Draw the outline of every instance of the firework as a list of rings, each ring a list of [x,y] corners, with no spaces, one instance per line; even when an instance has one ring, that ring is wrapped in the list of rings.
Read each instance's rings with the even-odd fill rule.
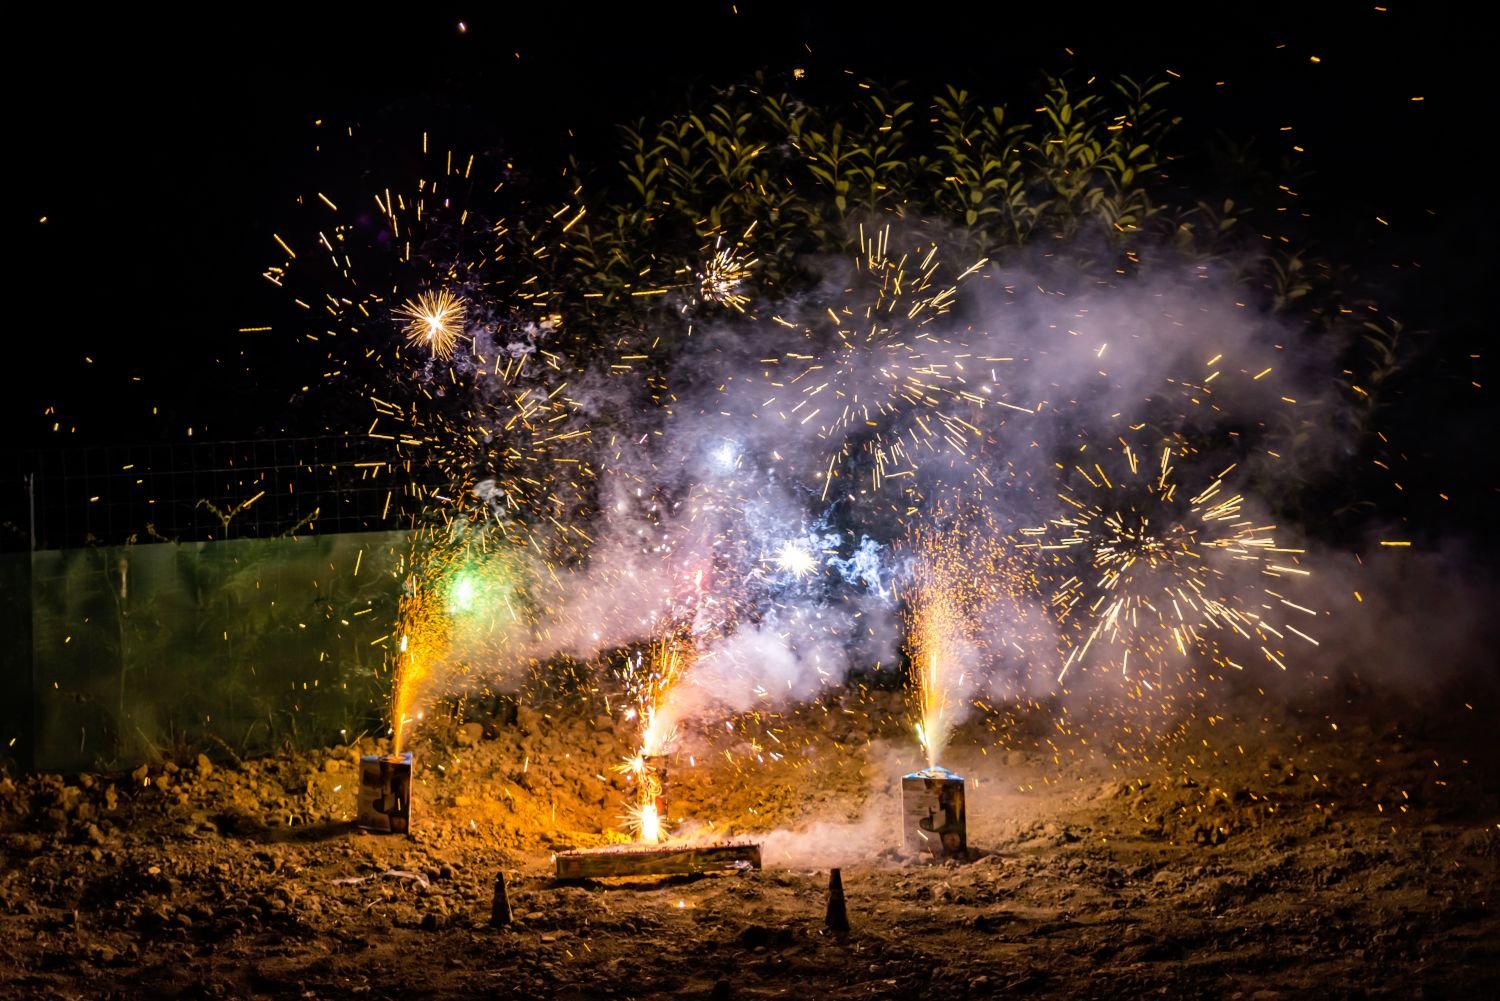
[[[1244,513],[1245,498],[1226,489],[1225,480],[1235,467],[1224,468],[1193,495],[1180,489],[1174,462],[1192,450],[1179,440],[1162,444],[1155,462],[1149,463],[1125,440],[1111,461],[1077,462],[1066,470],[1059,496],[1069,512],[1033,534],[1039,550],[1073,554],[1072,572],[1060,571],[1049,601],[1060,622],[1072,627],[1073,645],[1059,674],[1059,683],[1096,648],[1107,648],[1106,658],[1124,675],[1152,670],[1159,673],[1171,657],[1201,653],[1220,665],[1241,670],[1225,643],[1254,644],[1267,661],[1285,671],[1283,644],[1290,634],[1315,645],[1317,640],[1289,623],[1279,624],[1269,610],[1283,608],[1311,616],[1317,612],[1296,603],[1272,585],[1241,593],[1238,589],[1247,572],[1284,583],[1309,574],[1297,564],[1302,551],[1277,545],[1274,525],[1259,524]]]
[[[401,754],[407,726],[414,721],[413,713],[419,692],[446,648],[446,629],[442,616],[433,608],[427,595],[415,591],[403,597],[399,611],[399,635],[395,659],[391,714],[394,756]]]
[[[466,308],[465,300],[443,289],[436,292],[422,292],[415,301],[410,301],[397,308],[396,314],[407,319],[404,329],[407,343],[414,347],[425,347],[435,359],[446,360],[452,356],[455,345],[463,333]]]
[[[304,334],[309,341],[325,344],[324,333],[367,333],[375,320],[394,313],[418,325],[416,346],[427,346],[432,326],[446,325],[464,333],[449,309],[454,303],[487,317],[497,304],[515,305],[542,317],[553,312],[560,294],[537,281],[538,266],[551,258],[550,227],[517,227],[508,218],[527,209],[508,183],[509,166],[501,160],[440,147],[423,132],[418,150],[402,149],[398,162],[409,162],[410,169],[396,171],[383,186],[298,198],[308,217],[290,237],[274,236],[285,258],[264,271],[265,278],[294,296],[295,303],[330,326]],[[361,147],[370,140],[353,127],[342,141],[353,147],[346,155],[368,156]],[[397,289],[434,289],[399,307],[392,301]],[[336,371],[347,376],[377,376],[374,368],[345,363]],[[390,355],[376,346],[365,356],[378,369]],[[372,348],[367,335],[360,346]],[[390,155],[382,136],[382,154]]]
[[[964,778],[940,767],[930,766],[926,770],[902,776],[902,849],[907,853],[935,860],[965,857],[967,852],[967,832]]]
[[[868,238],[861,229],[860,254],[845,298],[798,324],[776,316],[771,321],[800,334],[767,371],[767,396],[760,413],[793,426],[813,425],[829,448],[817,472],[826,498],[841,467],[856,464],[868,474],[872,490],[897,481],[911,497],[918,493],[916,474],[930,464],[968,466],[985,436],[975,421],[984,406],[1000,402],[985,387],[993,366],[1007,360],[975,352],[938,323],[954,305],[961,284],[988,263],[980,259],[950,281],[941,280],[941,247],[929,242],[908,255],[892,256],[888,227]]]
[[[980,635],[979,623],[988,619],[999,598],[1015,585],[1004,543],[988,514],[978,510],[966,510],[950,519],[939,514],[936,525],[917,526],[910,534],[911,561],[906,576],[906,627],[913,726],[930,768],[937,767],[940,754],[951,735],[965,693],[972,687],[974,662],[987,638]]]
[[[357,802],[357,822],[361,828],[386,833],[407,833],[410,828],[413,757],[410,751],[386,756],[361,756]]]
[[[716,240],[714,253],[708,258],[698,276],[699,295],[702,300],[730,308],[738,312],[743,312],[750,299],[740,291],[758,261],[746,258],[737,247],[725,247],[721,238]]]
[[[686,635],[672,634],[653,642],[644,653],[638,652],[628,663],[625,680],[641,730],[639,750],[621,766],[621,770],[634,777],[637,787],[637,800],[626,819],[640,841],[650,844],[660,843],[665,832],[664,800],[665,756],[676,734],[675,720],[671,712],[670,698],[693,656]]]
[[[937,767],[939,754],[951,733],[955,708],[952,687],[959,679],[953,676],[958,670],[958,643],[961,627],[959,613],[949,595],[939,587],[929,586],[916,597],[909,640],[909,651],[916,716],[915,728],[919,743],[926,755],[929,767]]]
[[[806,577],[818,568],[818,560],[805,544],[790,539],[779,548],[774,561],[776,566],[781,572],[790,574],[797,578]]]

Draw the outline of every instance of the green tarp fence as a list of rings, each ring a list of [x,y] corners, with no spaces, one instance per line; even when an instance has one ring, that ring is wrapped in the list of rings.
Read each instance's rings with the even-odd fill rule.
[[[381,729],[388,686],[386,668],[401,581],[396,571],[409,546],[406,533],[382,532],[260,540],[138,545],[10,554],[0,557],[0,676],[6,683],[0,709],[0,760],[16,768],[62,772],[129,768],[150,761],[197,754],[250,756],[284,746],[317,746]]]

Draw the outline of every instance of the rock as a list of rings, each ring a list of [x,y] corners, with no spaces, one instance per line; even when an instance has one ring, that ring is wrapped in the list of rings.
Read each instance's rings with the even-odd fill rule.
[[[60,791],[58,798],[58,806],[65,814],[72,814],[84,800],[83,790],[77,787],[67,786]]]

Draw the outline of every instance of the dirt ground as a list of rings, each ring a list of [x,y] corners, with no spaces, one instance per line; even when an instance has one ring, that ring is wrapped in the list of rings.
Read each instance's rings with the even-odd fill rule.
[[[1495,896],[1500,860],[1500,788],[1494,707],[1453,702],[1421,710],[1364,696],[1331,698],[1317,711],[1265,697],[1243,713],[1201,714],[1153,743],[1130,743],[1044,705],[981,715],[958,732],[944,764],[968,776],[971,861],[930,866],[899,855],[896,779],[918,764],[894,693],[854,692],[779,716],[754,716],[686,731],[669,773],[670,812],[678,838],[752,838],[763,845],[765,869],[750,873],[555,883],[552,852],[616,842],[630,788],[613,766],[631,749],[631,731],[585,697],[566,705],[525,705],[467,725],[429,723],[418,734],[412,836],[363,834],[352,827],[357,756],[374,743],[240,762],[203,757],[114,775],[0,777],[0,999],[185,997],[870,998],[1290,998],[1295,997],[1500,998],[1500,929]],[[840,936],[823,927],[829,866],[841,865],[852,931]],[[488,927],[496,874],[505,870],[515,923]]]

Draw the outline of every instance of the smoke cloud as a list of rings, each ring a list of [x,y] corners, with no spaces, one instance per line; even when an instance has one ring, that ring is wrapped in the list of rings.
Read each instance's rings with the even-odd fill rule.
[[[1339,389],[1338,359],[1347,346],[1283,323],[1246,294],[1231,263],[1168,268],[1106,284],[1058,281],[1056,265],[1019,259],[984,264],[938,310],[929,298],[963,269],[945,261],[929,292],[896,296],[858,268],[835,264],[813,290],[781,300],[752,300],[747,317],[712,318],[685,307],[680,347],[659,381],[596,369],[573,377],[568,392],[593,432],[588,444],[597,497],[584,559],[565,565],[539,561],[527,571],[539,617],[506,626],[501,660],[600,657],[675,630],[692,636],[692,663],[663,709],[678,720],[797,704],[843,684],[852,670],[902,661],[903,563],[911,557],[910,525],[936,523],[935,511],[955,504],[976,510],[1013,551],[1007,582],[973,609],[950,677],[956,713],[974,696],[1008,701],[1152,682],[1152,665],[1184,665],[1212,647],[1220,670],[1275,675],[1348,672],[1420,682],[1472,661],[1485,606],[1451,601],[1427,611],[1441,626],[1393,636],[1408,601],[1436,594],[1460,562],[1450,553],[1384,552],[1374,562],[1312,545],[1272,512],[1284,498],[1337,473],[1358,451],[1362,419]],[[1182,649],[1131,648],[1125,619],[1093,636],[1081,623],[1112,598],[1085,560],[1076,563],[1076,608],[1059,615],[1067,584],[1065,540],[1081,505],[1098,504],[1103,525],[1123,495],[1156,518],[1183,522],[1196,510],[1236,497],[1231,523],[1268,542],[1254,552],[1214,544],[1210,522],[1179,546],[1207,568],[1195,584],[1173,577],[1174,567],[1131,566],[1131,584],[1154,596],[1164,636]],[[503,351],[523,355],[547,330],[506,340]]]

